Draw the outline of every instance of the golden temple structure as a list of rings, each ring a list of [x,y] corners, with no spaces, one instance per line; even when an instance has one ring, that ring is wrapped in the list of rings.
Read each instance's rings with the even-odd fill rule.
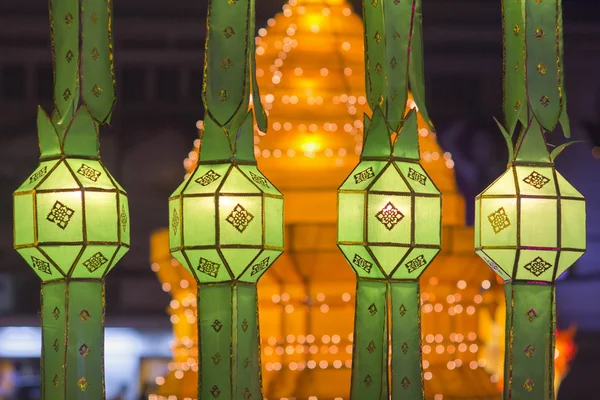
[[[264,398],[269,399],[336,400],[349,398],[354,306],[355,276],[336,245],[337,189],[357,163],[362,144],[363,113],[368,111],[364,94],[364,65],[362,21],[344,0],[291,0],[259,33],[257,40],[257,74],[263,103],[269,114],[269,133],[255,132],[255,151],[260,169],[285,195],[286,251],[259,282],[259,296]],[[443,194],[443,250],[421,279],[424,376],[426,397],[433,400],[470,399],[499,399],[498,376],[486,371],[489,357],[495,366],[503,355],[492,348],[485,350],[485,343],[498,334],[492,329],[498,303],[505,301],[493,273],[473,252],[473,230],[465,225],[465,204],[456,187],[452,156],[440,149],[434,133],[429,132],[421,118],[419,135],[423,165]],[[169,255],[167,230],[153,234],[152,243],[152,263],[165,289],[173,295],[169,310],[174,327],[174,358],[169,376],[156,378],[160,388],[156,399],[191,399],[197,396],[195,289],[192,278]],[[195,167],[199,142],[184,163],[188,172]],[[410,99],[406,107],[416,107]]]

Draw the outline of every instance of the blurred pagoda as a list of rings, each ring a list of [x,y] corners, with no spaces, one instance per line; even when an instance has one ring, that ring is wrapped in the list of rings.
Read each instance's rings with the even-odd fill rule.
[[[257,33],[257,74],[263,103],[269,115],[269,134],[255,130],[255,153],[264,172],[286,197],[286,249],[276,265],[266,273],[259,284],[259,296],[264,395],[266,399],[292,398],[347,399],[349,395],[355,278],[336,246],[337,188],[357,163],[362,145],[362,119],[367,107],[364,92],[364,62],[362,21],[344,0],[292,0]],[[489,328],[499,302],[504,301],[493,274],[473,252],[473,230],[465,225],[465,203],[456,186],[451,155],[442,151],[433,135],[419,115],[421,159],[424,167],[443,194],[443,250],[421,279],[424,376],[427,399],[500,399],[497,376],[486,373],[485,341],[494,334]],[[174,351],[177,361],[171,364],[170,376],[159,378],[161,398],[190,396],[181,388],[195,370],[186,352],[194,353],[196,336],[179,324],[195,327],[195,322],[189,323],[178,297],[195,296],[192,288],[173,290],[180,278],[175,271],[183,268],[169,259],[167,233],[157,231],[152,240],[154,267],[164,283],[162,288],[172,293],[180,308],[169,307],[172,317],[176,314]],[[184,163],[188,172],[193,170],[198,158],[197,144]],[[410,98],[406,107],[415,107]]]

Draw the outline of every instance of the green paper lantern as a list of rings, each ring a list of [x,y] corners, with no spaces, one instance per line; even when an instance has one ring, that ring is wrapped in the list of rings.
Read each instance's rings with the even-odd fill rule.
[[[413,109],[406,113],[409,84],[423,116],[428,120],[424,102],[420,1],[407,3],[385,0],[364,3],[367,97],[373,113],[371,118],[365,116],[365,140],[360,162],[338,190],[338,245],[357,276],[357,286],[351,393],[351,399],[424,399],[424,383],[422,375],[419,277],[439,253],[441,245],[441,194],[421,165],[418,140],[417,111]],[[392,343],[391,361],[388,360],[389,337]]]
[[[169,200],[170,249],[173,256],[192,273],[198,285],[199,385],[199,398],[239,399],[262,398],[257,292],[256,285],[259,279],[283,252],[283,196],[257,168],[253,145],[254,125],[266,130],[266,120],[255,79],[254,42],[254,1],[241,0],[236,2],[210,2],[209,7],[208,32],[206,51],[206,82],[203,96],[207,112],[201,136],[200,157],[197,167],[172,195]]]
[[[109,119],[114,103],[114,82],[112,68],[111,1],[85,0],[85,13],[81,13],[78,0],[61,1],[55,0],[50,3],[55,72],[55,110],[51,118],[39,107],[37,123],[41,156],[39,166],[14,193],[14,247],[42,281],[41,300],[42,334],[41,398],[54,400],[65,399],[105,399],[103,362],[104,350],[104,323],[105,307],[104,278],[129,248],[130,236],[127,194],[109,173],[100,159],[98,137],[100,124]],[[77,59],[87,59],[88,55],[79,52],[80,48],[98,55],[92,57],[84,74]],[[79,33],[80,24],[85,34],[85,42]]]
[[[521,2],[504,2],[505,64],[517,66],[505,72],[505,110],[508,129],[498,124],[505,138],[509,152],[509,162],[506,172],[475,198],[475,251],[504,280],[507,305],[504,397],[515,399],[543,399],[554,398],[554,355],[556,322],[555,301],[555,281],[586,251],[585,199],[555,168],[554,159],[570,142],[560,146],[549,154],[545,135],[560,122],[566,137],[570,135],[562,77],[562,22],[560,1],[543,1],[528,0]],[[516,146],[513,146],[513,135],[520,121],[521,125]],[[526,63],[528,72],[525,76],[522,68]]]

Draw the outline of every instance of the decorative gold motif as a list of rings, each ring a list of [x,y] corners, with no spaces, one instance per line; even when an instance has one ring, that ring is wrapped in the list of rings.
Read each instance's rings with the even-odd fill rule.
[[[374,8],[377,7],[378,3],[379,5],[379,0],[372,0],[372,4]]]
[[[540,40],[545,36],[545,32],[540,28],[538,28],[534,31],[534,35],[536,39]]]
[[[252,395],[248,388],[245,388],[242,393],[244,400],[249,400],[252,396]]]
[[[370,375],[367,375],[364,380],[365,381],[363,381],[365,385],[367,388],[370,387],[370,386],[373,382],[373,380]]]
[[[249,224],[255,217],[241,205],[237,204],[229,215],[225,220],[230,223],[233,227],[241,233],[245,231]]]
[[[518,70],[520,66],[520,63],[518,62],[516,62],[515,67],[515,71],[519,71]]]
[[[400,316],[403,317],[407,312],[408,311],[404,304],[401,304],[401,305],[399,309]]]
[[[223,102],[229,99],[229,95],[227,90],[223,89],[218,92],[218,96],[220,101]]]
[[[372,167],[370,167],[366,169],[355,174],[354,173],[355,184],[358,184],[362,182],[372,178],[376,176],[375,175]]]
[[[376,218],[385,226],[387,230],[391,231],[403,218],[404,220],[404,216],[391,202],[387,202],[389,203],[381,209],[376,215]]]
[[[214,398],[218,398],[221,393],[220,388],[219,390],[218,386],[214,385],[211,390],[210,392],[213,396]]]
[[[510,221],[506,213],[505,209],[502,207],[496,211],[488,216],[488,219],[495,233],[497,234],[511,225]]]
[[[248,321],[245,318],[242,323],[242,330],[245,334],[246,333],[249,327]]]
[[[532,345],[528,345],[525,349],[524,352],[528,358],[532,358],[535,353],[535,350],[533,346]]]
[[[374,342],[375,341],[370,341],[370,342],[367,347],[368,352],[371,354],[376,350],[376,346]]]
[[[537,71],[541,76],[545,75],[547,71],[547,67],[542,63],[538,63],[537,66]]]
[[[378,99],[378,103],[381,107],[382,106],[384,102],[384,98],[382,94],[381,93]]]
[[[56,387],[58,387],[60,382],[57,374],[56,373],[53,379],[53,385]]]
[[[78,380],[77,385],[81,391],[85,391],[86,390],[88,386],[88,382],[86,378],[84,377],[82,377]]]
[[[51,222],[56,224],[60,228],[64,230],[68,225],[75,212],[74,210],[65,205],[59,201],[56,201],[46,219]]]
[[[101,252],[98,252],[83,262],[83,265],[87,268],[90,273],[92,273],[101,267],[109,261]]]
[[[65,56],[66,61],[69,63],[71,62],[74,57],[74,53],[70,50],[69,49]]]
[[[414,181],[419,183],[424,186],[425,186],[427,181],[427,177],[414,169],[409,167],[408,176],[408,178]]]
[[[227,57],[224,57],[221,61],[220,66],[222,67],[220,68],[226,69],[230,68],[233,64],[231,60]]]
[[[540,99],[540,103],[545,107],[547,107],[550,103],[550,99],[545,95],[543,95]]]
[[[372,316],[377,315],[375,314],[379,311],[378,310],[376,306],[375,303],[372,303],[368,308],[368,310]]]
[[[403,342],[402,346],[401,344],[401,349],[404,354],[406,355],[409,349],[409,347],[407,343],[408,342]]]
[[[120,219],[121,224],[123,232],[126,232],[128,223],[128,217],[127,212],[125,208],[125,205],[123,205],[121,210]]]
[[[177,212],[176,209],[173,209],[172,223],[171,223],[173,230],[175,236],[176,234],[179,226],[180,220]]]
[[[207,186],[212,183],[219,179],[222,176],[211,169],[201,176],[195,180],[195,182],[203,186]]]
[[[98,178],[101,176],[101,172],[85,164],[82,164],[80,168],[77,171],[78,174],[94,182],[97,182]]]
[[[100,56],[100,54],[96,47],[95,46],[92,50],[91,54],[94,61],[96,61]]]
[[[99,20],[99,17],[98,17],[96,12],[95,11],[91,13],[90,19],[95,26]]]
[[[67,26],[70,27],[72,26],[73,22],[74,19],[72,14],[71,13],[67,13],[65,16],[64,20]]]
[[[59,344],[58,339],[55,339],[55,340],[53,344],[53,349],[56,351],[54,352],[58,352],[59,348],[60,348]]]
[[[537,257],[532,261],[524,266],[525,269],[529,271],[534,275],[538,277],[553,266],[549,263],[544,260],[540,257]]]
[[[406,390],[410,385],[411,383],[407,376],[406,376],[402,379],[401,383],[402,387]]]
[[[249,173],[253,181],[257,184],[266,188],[268,188],[270,187],[266,178],[262,176],[260,176],[250,171]]]
[[[395,69],[396,65],[397,67],[397,62],[395,58],[396,57],[393,57],[390,62],[390,65],[392,69]]]
[[[218,352],[213,356],[212,357],[213,363],[216,365],[218,365],[222,359],[220,353]]]
[[[251,360],[248,358],[246,358],[244,362],[244,369],[247,369],[248,365],[249,367],[251,363]]]
[[[377,44],[379,44],[381,40],[382,36],[381,35],[377,30],[374,36],[374,38]]]
[[[519,36],[521,29],[519,25],[517,23],[513,29],[513,32],[515,36]]]
[[[405,265],[408,271],[408,273],[411,273],[422,267],[427,264],[427,262],[423,254],[418,256],[405,264]]]
[[[100,97],[103,91],[101,87],[97,84],[95,84],[92,89],[91,91],[94,96],[98,98],[99,97]]]
[[[68,101],[71,96],[71,92],[69,88],[67,88],[63,93],[63,97],[64,101]]]
[[[540,189],[544,186],[549,182],[550,182],[550,179],[535,171],[522,180],[524,182],[536,188],[536,189]]]
[[[222,330],[223,326],[221,322],[217,319],[215,319],[215,320],[212,325],[211,325],[214,330],[218,333]]]
[[[85,343],[83,344],[82,344],[78,350],[81,356],[84,357],[89,353],[89,348]]]
[[[534,386],[535,385],[533,380],[529,378],[528,377],[525,381],[524,385],[523,385],[525,389],[529,392],[530,392],[533,390]]]
[[[33,256],[31,256],[33,267],[37,269],[41,272],[43,272],[49,275],[53,275],[50,267],[50,263],[47,262],[43,260],[37,258]]]
[[[518,99],[516,103],[515,102],[514,110],[517,111],[519,110],[521,103],[520,99],[519,101]]]
[[[359,255],[355,253],[353,261],[353,264],[362,269],[369,274],[370,274],[373,264],[369,261],[363,258]]]
[[[30,176],[29,181],[30,184],[35,182],[42,177],[47,173],[47,166],[45,166]]]
[[[375,67],[375,71],[377,74],[381,74],[382,70],[383,69],[381,64],[379,63],[377,63]]]
[[[525,316],[527,316],[529,321],[529,322],[533,322],[533,320],[537,318],[537,314],[535,310],[533,308],[531,309],[525,313]]]
[[[87,309],[83,309],[78,315],[80,318],[82,322],[84,322],[88,321],[91,317],[91,315]]]
[[[223,31],[224,34],[227,39],[230,38],[235,35],[234,27],[228,26]]]
[[[214,278],[216,278],[218,274],[218,272],[220,268],[220,264],[213,262],[202,257],[200,257],[199,262],[199,264],[197,268],[198,271]]]
[[[264,270],[268,267],[270,259],[270,257],[267,257],[261,261],[257,264],[253,265],[252,268],[251,276],[252,276]]]
[[[59,320],[58,319],[60,316],[60,311],[57,306],[53,310],[52,315],[54,316],[55,320]]]

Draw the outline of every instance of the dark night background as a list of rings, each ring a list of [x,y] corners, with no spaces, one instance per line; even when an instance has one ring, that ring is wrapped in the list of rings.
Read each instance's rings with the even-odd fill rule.
[[[169,328],[169,321],[163,314],[170,297],[161,291],[157,278],[149,267],[149,236],[152,231],[167,225],[166,199],[183,176],[183,161],[197,135],[195,124],[203,115],[201,100],[206,1],[114,0],[118,102],[111,128],[101,130],[102,155],[110,171],[129,192],[131,208],[132,248],[107,280],[107,326]],[[505,169],[506,150],[491,116],[501,117],[502,85],[502,50],[500,0],[423,0],[427,102],[444,150],[452,152],[456,165],[457,179],[470,207],[473,198]],[[579,330],[577,337],[579,349],[571,371],[561,389],[560,399],[600,399],[600,387],[596,380],[600,364],[600,0],[571,0],[564,2],[566,87],[574,139],[587,141],[565,151],[557,163],[558,170],[588,198],[588,252],[558,285],[559,324],[563,329],[575,323]],[[51,112],[52,73],[46,0],[1,0],[0,5],[0,326],[36,326],[39,303],[39,281],[12,248],[12,193],[36,166],[38,157],[35,123],[38,103]],[[262,0],[257,2],[257,29],[265,26],[267,20],[281,10],[282,0]],[[550,136],[552,142],[559,143],[564,140],[558,131]],[[354,11],[361,12],[360,2],[352,0]]]

